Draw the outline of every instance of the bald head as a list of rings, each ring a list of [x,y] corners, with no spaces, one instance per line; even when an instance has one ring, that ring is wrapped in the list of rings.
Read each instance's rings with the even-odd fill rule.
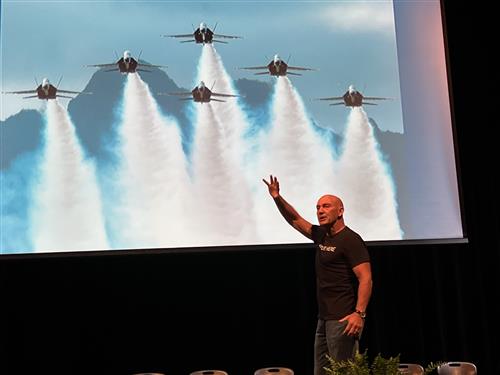
[[[318,221],[320,225],[332,226],[343,227],[344,225],[343,216],[344,208],[342,200],[338,197],[334,195],[329,194],[327,195],[323,195],[318,201],[316,207],[317,211],[317,215]]]
[[[337,206],[340,208],[343,208],[343,203],[341,199],[337,196],[329,194],[326,194],[319,198],[318,203],[321,201],[328,201]]]

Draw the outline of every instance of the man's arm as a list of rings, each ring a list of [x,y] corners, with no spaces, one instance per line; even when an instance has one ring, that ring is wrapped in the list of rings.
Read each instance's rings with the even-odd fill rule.
[[[268,182],[263,178],[263,182],[268,186],[269,192],[276,204],[280,212],[287,222],[295,228],[295,229],[308,238],[311,239],[312,233],[312,224],[307,221],[299,215],[297,211],[279,194],[279,183],[276,177],[271,176],[270,177],[270,181]]]
[[[364,262],[352,268],[359,282],[358,289],[357,301],[355,309],[357,311],[366,312],[366,309],[371,296],[372,288],[372,284],[371,267],[369,262]],[[364,319],[356,311],[339,320],[342,322],[347,320],[347,324],[343,334],[355,336],[360,333],[364,325]]]
[[[354,267],[353,270],[359,282],[358,289],[358,293],[356,306],[356,310],[359,311],[366,312],[367,307],[371,296],[372,288],[372,280],[371,267],[369,262],[364,262]]]

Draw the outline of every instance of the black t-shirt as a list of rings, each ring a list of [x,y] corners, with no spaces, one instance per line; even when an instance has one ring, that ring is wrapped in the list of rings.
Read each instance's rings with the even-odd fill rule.
[[[357,277],[351,269],[360,264],[370,261],[368,251],[364,242],[360,236],[350,228],[346,227],[331,237],[326,229],[316,225],[312,225],[312,239],[318,246],[316,253],[317,294],[319,318],[326,320],[338,320],[355,311],[357,297],[358,283]]]

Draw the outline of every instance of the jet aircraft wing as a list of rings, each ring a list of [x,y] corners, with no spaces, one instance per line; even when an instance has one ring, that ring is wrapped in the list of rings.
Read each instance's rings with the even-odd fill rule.
[[[223,94],[211,92],[213,93],[210,95],[214,96],[227,97],[239,97],[239,95]],[[212,100],[214,100],[213,98]]]
[[[10,91],[6,92],[2,91],[3,94],[24,94],[37,93],[37,90],[25,90],[21,91]]]
[[[100,64],[86,65],[86,67],[90,67],[107,68],[116,67],[117,65],[117,63],[108,63],[106,64]]]
[[[287,69],[290,70],[296,70],[309,71],[313,71],[317,70],[317,69],[301,67],[288,66]]]
[[[372,100],[391,100],[394,98],[378,97],[370,97],[364,96],[363,99]],[[364,104],[366,104],[365,102]]]
[[[217,37],[231,39],[242,39],[242,37],[238,36],[225,35],[221,34],[213,34],[213,37]]]
[[[138,66],[142,67],[146,67],[153,68],[151,67],[160,68],[167,68],[167,66],[159,65],[148,64],[142,63],[138,63]]]
[[[168,35],[162,35],[162,37],[166,37],[181,38],[191,37],[193,36],[192,32],[191,34],[184,34]]]
[[[343,100],[343,97],[326,97],[324,98],[318,98],[315,100]]]
[[[238,69],[247,70],[257,70],[268,69],[268,66],[258,66],[254,67],[242,67]]]
[[[74,91],[64,90],[58,89],[57,92],[66,93],[75,94],[79,94],[83,92],[80,92]]]
[[[192,95],[192,92],[181,92],[165,93],[161,92],[157,94],[160,95],[164,95],[181,96],[188,96]]]

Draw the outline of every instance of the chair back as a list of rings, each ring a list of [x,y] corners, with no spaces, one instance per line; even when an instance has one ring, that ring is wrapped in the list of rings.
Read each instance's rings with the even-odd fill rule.
[[[463,362],[459,361],[457,362],[448,362],[439,366],[437,370],[439,375],[477,375],[477,370],[476,366],[472,363],[468,362]]]
[[[224,371],[220,370],[200,370],[198,371],[193,372],[189,375],[228,375],[228,373]]]
[[[412,363],[400,363],[398,367],[398,369],[399,373],[407,375],[424,375],[424,369],[421,365]]]
[[[254,375],[294,375],[294,371],[289,368],[283,367],[266,367],[268,368],[263,368],[259,369],[254,372]]]

